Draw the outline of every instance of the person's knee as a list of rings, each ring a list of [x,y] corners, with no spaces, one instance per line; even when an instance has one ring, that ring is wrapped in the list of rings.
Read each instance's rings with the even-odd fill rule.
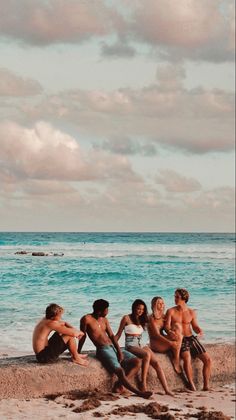
[[[147,350],[147,352],[146,350],[143,356],[143,360],[147,362],[150,362],[151,356],[151,352]]]
[[[67,343],[72,339],[74,338],[72,336],[64,335],[63,335],[61,336],[64,342]]]
[[[212,361],[209,355],[207,353],[203,356],[205,356],[204,359],[204,364],[209,367],[211,367]]]

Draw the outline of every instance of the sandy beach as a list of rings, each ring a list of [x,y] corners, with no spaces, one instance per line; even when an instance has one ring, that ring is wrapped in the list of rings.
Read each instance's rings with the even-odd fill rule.
[[[132,395],[122,397],[115,394],[107,393],[95,392],[85,395],[73,393],[61,395],[52,400],[50,397],[31,399],[4,399],[0,401],[0,418],[5,420],[16,419],[60,419],[58,418],[87,420],[97,418],[114,420],[119,418],[126,419],[142,419],[159,418],[169,420],[176,419],[206,419],[223,420],[235,418],[235,390],[231,387],[224,386],[218,388],[213,391],[190,393],[177,391],[174,397],[163,395],[156,393],[147,401]]]

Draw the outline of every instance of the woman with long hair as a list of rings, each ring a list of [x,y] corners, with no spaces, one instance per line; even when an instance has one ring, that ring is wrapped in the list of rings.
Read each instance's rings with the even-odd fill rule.
[[[149,317],[148,327],[148,331],[150,340],[150,347],[152,351],[161,353],[165,353],[171,351],[173,357],[172,361],[174,369],[178,373],[182,372],[180,364],[180,350],[183,336],[182,335],[182,328],[180,324],[176,323],[168,333],[169,334],[164,335],[165,313],[165,304],[163,298],[159,296],[157,296],[152,299],[151,303],[152,313]]]
[[[142,346],[142,334],[148,323],[148,318],[147,307],[144,301],[140,299],[136,299],[132,305],[132,312],[129,314],[124,316],[121,320],[119,328],[115,337],[119,340],[124,330],[125,334],[125,348],[130,352],[142,359],[142,374],[141,387],[144,392],[147,388],[147,377],[149,366],[150,365],[155,369],[158,378],[161,384],[164,389],[166,394],[173,395],[173,393],[169,390],[165,376],[163,371],[158,362],[157,357],[151,350],[148,346]]]

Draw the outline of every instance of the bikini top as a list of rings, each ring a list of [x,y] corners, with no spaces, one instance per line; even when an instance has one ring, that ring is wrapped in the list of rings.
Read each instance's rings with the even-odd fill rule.
[[[140,325],[133,324],[129,324],[127,325],[126,325],[124,329],[125,333],[125,334],[136,335],[141,335],[143,332],[143,327]]]

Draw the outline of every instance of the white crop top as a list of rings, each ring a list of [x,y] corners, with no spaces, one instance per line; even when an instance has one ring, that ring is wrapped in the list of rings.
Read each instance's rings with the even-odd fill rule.
[[[127,325],[126,325],[124,329],[125,333],[125,334],[136,335],[141,335],[143,332],[143,327],[140,325],[133,324],[129,324]]]

